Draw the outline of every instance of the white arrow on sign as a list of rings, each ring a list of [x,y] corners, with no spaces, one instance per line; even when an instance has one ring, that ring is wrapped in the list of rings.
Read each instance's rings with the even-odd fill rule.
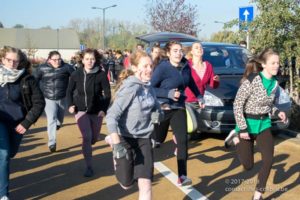
[[[245,17],[245,22],[249,21],[247,19],[249,14],[250,14],[247,9],[246,9],[243,14]]]

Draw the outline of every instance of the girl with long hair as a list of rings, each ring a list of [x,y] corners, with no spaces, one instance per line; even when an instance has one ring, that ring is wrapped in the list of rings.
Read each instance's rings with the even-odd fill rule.
[[[36,81],[30,73],[30,63],[25,54],[18,49],[17,48],[5,46],[0,51],[0,200],[8,200],[9,172],[10,159],[14,157],[18,151],[22,138],[31,125],[36,122],[42,113],[45,106],[45,102],[41,90],[40,90]]]
[[[285,113],[278,110],[274,105],[274,100],[276,91],[278,88],[278,83],[275,77],[277,75],[279,68],[279,54],[272,49],[266,49],[260,53],[258,57],[251,60],[247,63],[246,69],[239,89],[234,102],[234,115],[237,124],[235,130],[231,131],[229,135],[225,140],[226,147],[232,143],[236,146],[236,152],[241,163],[246,170],[252,169],[254,164],[254,142],[255,140],[262,157],[262,165],[258,174],[258,179],[253,198],[255,200],[262,199],[262,195],[266,189],[266,185],[270,172],[272,166],[274,150],[274,140],[271,131],[271,123],[270,114],[277,116],[285,123],[287,118]]]
[[[191,75],[190,67],[189,67],[188,62],[183,56],[183,52],[181,43],[174,41],[169,41],[165,47],[165,52],[168,58],[163,60],[156,66],[151,80],[151,84],[154,88],[158,99],[164,114],[164,120],[154,127],[153,139],[156,142],[161,143],[165,141],[168,131],[169,125],[171,125],[175,138],[177,150],[178,181],[178,186],[189,185],[193,182],[191,179],[187,177],[187,166],[188,150],[187,141],[188,143],[187,134],[187,121],[185,107],[186,96],[184,92],[187,87],[189,87],[197,98],[200,107],[203,108],[204,104],[203,97],[200,93]]]
[[[96,143],[98,139],[102,124],[103,118],[110,102],[111,94],[109,81],[101,64],[101,56],[96,49],[86,49],[80,54],[82,66],[72,73],[67,92],[68,107],[70,113],[75,113],[75,118],[82,136],[82,150],[86,165],[84,176],[87,177],[91,177],[95,174],[92,165],[92,145]]]
[[[155,93],[149,82],[152,74],[152,62],[150,57],[143,51],[137,51],[130,56],[131,70],[127,69],[121,72],[119,76],[119,82],[116,87],[116,92],[113,103],[109,109],[106,117],[108,130],[110,134],[105,141],[109,141],[113,149],[113,156],[116,176],[121,186],[125,189],[130,188],[137,179],[139,190],[139,199],[144,200],[148,200],[152,199],[152,188],[151,184],[153,177],[153,156],[150,136],[154,128],[152,114],[159,109],[159,105],[156,101]]]

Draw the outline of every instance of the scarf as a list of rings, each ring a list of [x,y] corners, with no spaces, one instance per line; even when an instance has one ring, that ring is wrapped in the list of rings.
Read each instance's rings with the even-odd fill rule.
[[[2,65],[0,65],[0,86],[3,87],[8,83],[12,83],[16,81],[25,71],[25,69],[18,70],[16,69],[11,69],[6,67]]]

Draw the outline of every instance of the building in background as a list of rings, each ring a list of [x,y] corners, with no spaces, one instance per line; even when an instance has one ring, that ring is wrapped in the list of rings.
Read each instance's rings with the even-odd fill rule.
[[[80,50],[80,46],[79,37],[76,31],[72,29],[38,29],[16,28],[0,28],[0,47],[6,46],[12,46],[21,49],[28,54],[29,57],[34,58],[47,58],[49,52],[54,50],[58,50],[61,54],[62,58],[66,60],[70,60],[75,53]]]

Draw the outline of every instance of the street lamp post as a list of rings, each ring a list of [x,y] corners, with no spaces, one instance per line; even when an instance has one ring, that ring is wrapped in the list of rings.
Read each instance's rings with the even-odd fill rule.
[[[98,9],[102,10],[103,14],[103,20],[102,35],[102,46],[104,51],[105,47],[105,10],[109,8],[115,7],[118,5],[110,5],[112,6],[104,7],[105,8],[97,7],[90,7],[93,9]]]
[[[214,21],[214,23],[224,24],[223,25],[224,30],[226,28],[224,27],[228,24],[226,22],[218,21]]]

